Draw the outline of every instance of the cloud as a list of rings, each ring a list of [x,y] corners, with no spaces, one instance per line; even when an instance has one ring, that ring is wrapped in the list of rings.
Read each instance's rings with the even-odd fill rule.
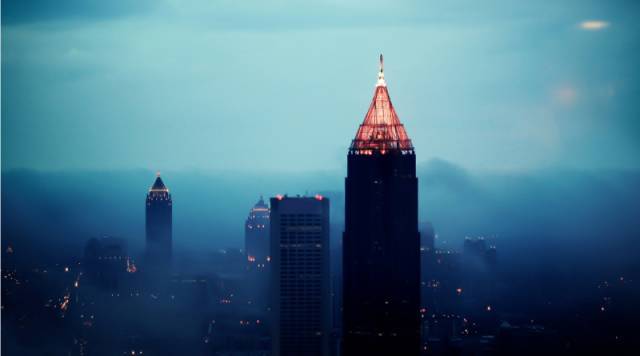
[[[638,260],[632,251],[638,251],[640,226],[637,221],[637,212],[640,208],[640,171],[591,171],[554,169],[516,173],[472,173],[452,162],[437,159],[418,165],[417,170],[420,186],[420,221],[431,221],[439,236],[449,241],[448,246],[459,247],[464,236],[494,236],[503,257],[523,258],[522,253],[530,248],[540,248],[548,258],[552,253],[562,261],[590,250],[602,259],[615,257],[624,262]],[[43,249],[64,246],[63,253],[78,254],[88,237],[100,234],[116,235],[126,238],[132,251],[141,251],[143,247],[144,215],[140,199],[154,180],[154,172],[138,170],[122,171],[69,171],[63,172],[3,171],[2,222],[3,242],[10,241],[21,250]],[[272,196],[277,193],[331,192],[332,221],[336,223],[344,217],[343,177],[342,173],[279,175],[233,171],[226,172],[168,171],[163,176],[174,197],[174,235],[177,249],[210,249],[242,245],[242,220],[259,195]]]
[[[427,186],[440,188],[446,191],[469,191],[474,189],[472,179],[469,173],[463,168],[443,159],[435,158],[418,165],[418,169],[422,183]]]
[[[442,157],[463,163],[469,169],[520,169],[557,164],[587,166],[638,166],[637,94],[638,76],[635,22],[625,19],[634,11],[614,6],[601,11],[582,4],[579,15],[572,6],[555,4],[553,14],[538,4],[493,6],[469,3],[459,15],[461,7],[424,2],[400,5],[358,7],[351,3],[325,1],[299,7],[285,1],[267,5],[259,2],[195,2],[160,1],[147,13],[126,8],[122,1],[70,0],[55,6],[45,0],[4,2],[2,14],[22,23],[3,25],[3,138],[3,167],[27,167],[41,169],[76,168],[220,168],[277,171],[297,171],[344,167],[343,155],[370,100],[379,51],[388,54],[391,95],[414,143],[424,157]],[[603,36],[582,32],[577,24],[596,15],[616,25]],[[616,89],[597,92],[607,82]],[[309,133],[323,135],[310,141]],[[615,30],[615,41],[607,37]],[[151,126],[154,139],[148,139]],[[607,147],[606,153],[594,147]]]
[[[589,31],[597,31],[602,30],[610,26],[609,22],[600,20],[587,20],[582,22],[579,25],[581,29]]]
[[[107,1],[99,0],[69,0],[65,1],[45,0],[7,0],[2,3],[2,24],[18,24],[47,21],[66,20],[100,20],[114,18],[147,12],[154,6],[154,1],[148,0],[129,1],[123,0],[111,0]]]

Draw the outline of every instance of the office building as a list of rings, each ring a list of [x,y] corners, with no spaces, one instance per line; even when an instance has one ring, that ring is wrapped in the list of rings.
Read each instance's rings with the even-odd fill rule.
[[[148,271],[166,274],[170,273],[172,250],[172,199],[171,194],[158,173],[155,182],[149,190],[146,199],[146,267]]]
[[[272,318],[272,354],[284,356],[292,355],[328,355],[331,322],[329,284],[329,200],[319,195],[313,197],[292,197],[280,196],[271,199],[271,236]]]
[[[343,354],[347,356],[356,355],[417,355],[420,350],[420,326],[419,315],[420,293],[420,236],[418,230],[418,181],[416,175],[416,158],[413,145],[391,102],[384,75],[382,56],[380,56],[380,69],[374,95],[368,111],[351,144],[348,154],[345,187],[345,229],[343,237],[344,303]]]

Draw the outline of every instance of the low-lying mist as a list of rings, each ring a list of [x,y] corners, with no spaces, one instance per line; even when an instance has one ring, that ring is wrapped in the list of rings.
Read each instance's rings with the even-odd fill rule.
[[[484,236],[497,246],[500,260],[515,266],[558,266],[568,269],[581,268],[584,272],[607,273],[611,270],[635,274],[640,269],[637,255],[640,231],[640,171],[590,171],[550,170],[522,173],[500,174],[496,173],[474,174],[441,159],[418,165],[420,185],[420,220],[432,222],[438,235],[437,247],[460,249],[465,236]],[[2,226],[3,248],[9,242],[26,259],[79,257],[88,238],[103,235],[119,236],[127,240],[131,255],[140,253],[144,245],[145,195],[154,178],[154,172],[141,170],[97,172],[44,172],[20,170],[2,173]],[[261,194],[267,198],[276,194],[324,194],[332,199],[332,222],[340,232],[343,220],[343,172],[290,174],[163,172],[163,179],[173,195],[174,251],[188,255],[230,247],[243,248],[244,221],[249,210]],[[342,237],[333,235],[334,247]]]

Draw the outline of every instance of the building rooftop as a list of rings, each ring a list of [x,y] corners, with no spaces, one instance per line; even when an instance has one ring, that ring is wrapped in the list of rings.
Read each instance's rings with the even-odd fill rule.
[[[384,56],[380,55],[380,69],[378,75],[378,79],[372,101],[363,122],[360,126],[352,143],[350,149],[350,153],[361,154],[372,154],[375,152],[384,154],[390,151],[413,152],[413,145],[391,102],[384,76],[383,57]]]
[[[158,172],[154,183],[150,189],[150,192],[168,192],[168,188],[167,188],[162,180],[159,172]]]
[[[254,206],[253,211],[268,211],[268,206],[264,201],[263,196],[261,195],[259,200]]]

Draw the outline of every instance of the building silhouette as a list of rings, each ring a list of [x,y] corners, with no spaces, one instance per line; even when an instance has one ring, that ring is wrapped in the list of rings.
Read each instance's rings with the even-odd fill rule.
[[[270,259],[269,252],[269,218],[270,212],[269,208],[261,196],[259,200],[250,211],[245,224],[245,251],[247,258],[247,268],[250,270],[259,268],[263,268]]]
[[[435,271],[438,266],[436,262],[435,235],[435,231],[433,225],[429,222],[427,222],[421,231],[421,245],[420,249],[421,261],[421,306],[427,310],[432,311],[435,300],[435,291],[433,286],[437,284]],[[422,335],[423,339],[425,334],[423,331]]]
[[[84,252],[84,268],[89,282],[99,287],[114,290],[119,288],[131,262],[127,253],[126,242],[122,239],[108,236],[97,238],[92,238],[87,241]]]
[[[246,287],[250,301],[262,309],[268,305],[268,299],[270,263],[270,248],[269,244],[270,224],[270,210],[268,206],[261,196],[259,200],[250,211],[245,224],[245,244],[246,266]]]
[[[497,262],[497,251],[495,246],[488,243],[488,241],[481,237],[466,237],[464,241],[462,265],[464,278],[464,287],[468,297],[471,299],[470,302],[478,304],[481,306],[491,304],[494,298],[496,266]]]
[[[271,251],[272,255],[271,268],[272,315],[271,319],[272,333],[272,354],[284,356],[293,355],[328,355],[331,323],[329,281],[329,200],[319,195],[313,197],[281,197],[271,198]]]
[[[166,187],[158,172],[155,182],[149,190],[146,200],[146,266],[149,271],[165,274],[169,273],[171,265],[172,247],[172,198],[168,188]]]
[[[351,144],[348,154],[348,171],[345,183],[345,229],[343,237],[344,302],[343,321],[343,355],[417,355],[420,351],[420,331],[419,312],[420,290],[420,238],[418,230],[418,184],[414,148],[390,100],[384,75],[381,54],[378,80],[370,107]]]

